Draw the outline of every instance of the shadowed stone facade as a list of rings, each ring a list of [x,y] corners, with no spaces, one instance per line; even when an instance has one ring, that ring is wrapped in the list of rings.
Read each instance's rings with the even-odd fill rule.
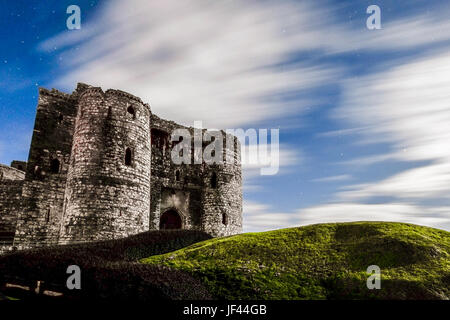
[[[39,246],[119,238],[145,231],[172,228],[192,229],[205,231],[214,236],[224,236],[239,233],[242,229],[242,186],[240,148],[238,138],[223,133],[223,154],[231,154],[230,160],[217,164],[174,164],[171,158],[171,150],[175,144],[170,138],[174,129],[187,129],[194,138],[194,129],[158,117],[151,112],[150,106],[137,97],[122,91],[109,89],[105,92],[100,88],[78,83],[77,89],[71,94],[41,88],[28,162],[12,161],[11,167],[0,165],[0,239],[3,245],[3,251],[13,247],[18,249]],[[224,142],[227,138],[233,141],[232,148]],[[195,147],[192,142],[192,156]]]

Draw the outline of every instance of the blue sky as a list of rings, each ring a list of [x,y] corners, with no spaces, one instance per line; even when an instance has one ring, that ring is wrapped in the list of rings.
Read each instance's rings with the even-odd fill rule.
[[[70,93],[79,81],[97,86],[121,89],[137,95],[150,104],[155,114],[190,125],[197,119],[210,128],[280,128],[280,172],[273,176],[260,176],[257,170],[244,166],[244,231],[258,231],[298,225],[333,221],[384,220],[409,222],[450,230],[450,90],[450,6],[441,1],[182,1],[66,1],[3,1],[0,12],[0,162],[7,164],[16,159],[26,160],[34,122],[38,87],[56,88]],[[366,8],[373,3],[381,7],[381,30],[366,29]],[[81,8],[81,30],[68,30],[66,8],[74,3]]]

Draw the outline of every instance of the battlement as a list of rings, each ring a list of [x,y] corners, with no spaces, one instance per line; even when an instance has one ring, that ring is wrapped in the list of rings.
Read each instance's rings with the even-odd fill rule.
[[[133,95],[124,91],[119,90],[115,89],[108,89],[106,92],[106,94],[116,95],[118,96],[125,97],[131,100],[133,100],[143,105],[144,104],[143,102],[140,98]]]
[[[68,100],[72,101],[77,100],[71,95],[73,94],[68,94],[58,90],[54,89],[54,88],[50,90],[41,87],[40,89],[39,87],[39,93],[40,95],[49,96],[66,100]]]
[[[150,104],[142,102],[142,99],[134,95],[124,91],[116,89],[108,89],[105,91],[100,87],[94,87],[83,83],[79,83],[76,89],[72,95],[78,98],[82,98],[86,95],[96,95],[101,94],[106,100],[108,96],[130,99],[129,100],[136,102],[146,108],[150,113],[151,111]]]
[[[104,96],[109,95],[114,95],[129,98],[127,99],[133,100],[143,105],[146,105],[150,110],[150,105],[147,103],[143,103],[142,99],[130,93],[121,90],[115,89],[108,89],[105,91],[100,87],[96,87],[83,83],[78,83],[76,89],[71,93],[66,93],[53,88],[51,90],[41,87],[39,89],[39,94],[67,100],[75,100],[85,94],[94,93],[100,93]]]
[[[86,88],[79,94],[79,96],[77,97],[81,98],[87,95],[96,95],[101,94],[99,95],[105,96],[105,94],[101,87],[94,87],[90,86]]]

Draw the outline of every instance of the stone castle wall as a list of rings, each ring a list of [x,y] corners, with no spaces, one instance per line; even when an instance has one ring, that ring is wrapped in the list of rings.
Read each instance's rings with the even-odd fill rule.
[[[4,241],[8,241],[13,239],[18,215],[21,210],[21,204],[23,181],[21,180],[4,180],[0,185],[0,210],[3,214],[0,215],[0,242]]]
[[[171,133],[178,128],[188,129],[194,137],[193,128],[162,119],[152,113],[149,105],[145,104],[137,97],[119,90],[104,90],[81,83],[71,95],[54,90],[40,89],[35,123],[28,162],[13,161],[14,168],[0,165],[0,176],[17,181],[9,196],[1,193],[7,184],[0,182],[0,203],[9,203],[0,208],[0,218],[15,222],[14,246],[19,248],[118,238],[161,227],[161,217],[169,211],[174,212],[181,218],[181,228],[203,230],[215,236],[231,235],[242,231],[242,185],[239,142],[235,136],[231,149],[227,151],[225,140],[223,149],[231,154],[231,161],[221,164],[174,164],[171,158],[171,151],[176,142],[169,141]],[[15,168],[26,170],[26,174]]]
[[[187,129],[187,127],[179,125],[172,121],[165,120],[153,115],[151,124],[152,132],[152,192],[150,220],[152,228],[159,229],[161,216],[165,211],[174,210],[181,216],[182,228],[202,230],[200,217],[202,212],[201,203],[202,182],[201,178],[202,174],[202,168],[197,165],[190,165],[184,164],[178,165],[174,164],[171,158],[171,150],[175,143],[169,140],[174,129]]]
[[[208,131],[210,135],[220,134],[223,138],[223,164],[176,164],[171,159],[171,151],[175,143],[171,141],[170,137],[174,129],[187,129],[191,136],[191,161],[194,163],[194,155],[196,151],[194,147],[195,132],[194,128],[180,125],[172,121],[168,121],[152,115],[152,177],[151,226],[158,229],[160,216],[166,211],[173,209],[180,213],[185,228],[203,230],[215,236],[221,236],[234,234],[242,232],[242,184],[240,158],[240,144],[237,138],[218,131]],[[202,155],[209,142],[202,142]],[[231,148],[227,148],[226,138],[232,141]],[[231,155],[231,161],[225,161],[227,152]],[[206,135],[206,129],[202,129],[202,136]],[[216,181],[212,184],[213,174]]]
[[[237,138],[229,135],[224,136],[223,145],[225,149],[224,158],[226,158],[228,154],[231,161],[226,161],[222,164],[212,165],[208,166],[203,178],[204,182],[204,187],[202,193],[202,206],[204,211],[202,217],[202,221],[203,229],[216,236],[224,236],[242,232],[242,187],[241,164],[240,152],[234,150],[240,150],[240,144]],[[233,142],[232,147],[227,149],[226,138]]]
[[[104,92],[99,88],[88,88],[80,95],[79,106],[66,193],[66,205],[61,233],[60,243],[118,238],[145,231],[149,229],[151,155],[150,150],[150,112],[149,107],[136,98],[119,91],[111,90]]]
[[[55,90],[48,90],[40,88],[39,97],[33,134],[29,153],[23,190],[22,211],[18,216],[16,233],[14,243],[19,248],[52,244],[56,244],[58,237],[64,201],[64,195],[71,151],[77,105],[76,92],[72,95],[65,94]]]
[[[16,228],[17,218],[22,208],[21,204],[22,196],[22,190],[25,176],[25,172],[12,167],[9,167],[4,165],[0,165],[0,253],[9,249],[13,242],[15,232]],[[26,167],[23,166],[22,169]]]

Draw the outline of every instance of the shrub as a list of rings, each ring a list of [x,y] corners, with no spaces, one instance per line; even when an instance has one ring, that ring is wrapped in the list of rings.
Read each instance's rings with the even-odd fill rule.
[[[180,249],[194,243],[211,238],[208,234],[199,231],[185,230],[169,230],[165,231],[151,231],[121,239],[25,250],[0,256],[0,283],[11,282],[33,285],[39,280],[44,282],[44,287],[51,290],[63,291],[67,296],[81,298],[131,299],[144,300],[157,298],[166,299],[207,299],[211,297],[202,284],[185,272],[166,267],[144,265],[134,262],[141,258],[169,252]],[[68,265],[77,265],[81,268],[82,276],[82,289],[69,291],[66,287],[66,281],[68,276],[66,272]]]

